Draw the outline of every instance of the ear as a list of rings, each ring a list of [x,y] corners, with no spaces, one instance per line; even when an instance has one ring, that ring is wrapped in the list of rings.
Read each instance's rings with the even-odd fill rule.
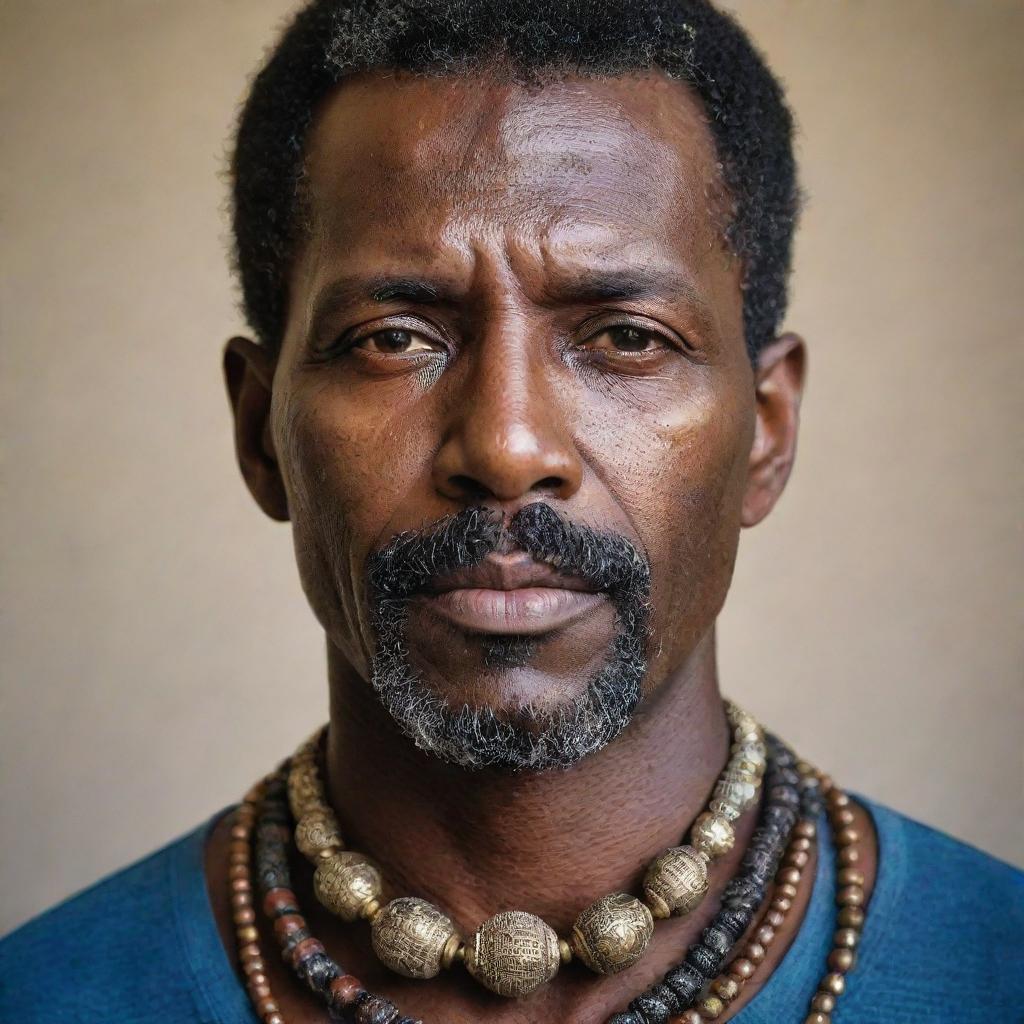
[[[796,334],[786,333],[761,350],[755,372],[756,416],[755,435],[749,459],[747,485],[741,512],[742,526],[753,526],[760,522],[774,506],[787,482],[795,456],[800,404],[805,377],[806,349],[803,340]]]
[[[278,521],[288,521],[289,515],[286,493],[278,464],[270,427],[270,414],[275,358],[267,349],[246,338],[235,336],[226,343],[223,360],[224,375],[234,419],[236,454],[244,480],[260,508],[270,517]]]

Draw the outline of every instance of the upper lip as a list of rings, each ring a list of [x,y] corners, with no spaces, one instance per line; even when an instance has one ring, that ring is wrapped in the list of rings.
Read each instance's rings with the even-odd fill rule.
[[[540,562],[525,554],[511,555],[500,555],[490,554],[476,565],[436,578],[425,588],[432,593],[440,593],[458,589],[489,589],[507,591],[532,587],[546,587],[591,592],[595,592],[599,589],[582,578],[561,573],[554,567],[546,563]]]

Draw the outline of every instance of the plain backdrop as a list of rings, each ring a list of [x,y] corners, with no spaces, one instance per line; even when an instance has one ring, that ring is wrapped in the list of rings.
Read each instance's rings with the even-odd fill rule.
[[[262,518],[236,470],[220,364],[222,341],[243,326],[228,266],[224,165],[234,113],[257,62],[292,4],[279,0],[9,0],[0,4],[2,99],[2,577],[0,737],[0,931],[196,825],[239,795],[327,716],[323,642],[298,585],[288,527]],[[720,634],[723,687],[845,784],[1012,861],[1024,863],[1022,628],[1022,291],[1024,287],[1022,3],[996,0],[748,0],[735,8],[787,86],[800,128],[798,151],[809,202],[799,235],[788,325],[810,341],[810,374],[797,467],[788,492],[767,522],[746,534]]]

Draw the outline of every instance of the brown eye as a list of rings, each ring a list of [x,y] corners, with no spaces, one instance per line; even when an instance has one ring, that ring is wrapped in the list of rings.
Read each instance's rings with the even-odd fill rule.
[[[437,346],[419,334],[405,329],[394,328],[375,332],[358,342],[358,347],[368,351],[386,354],[406,354],[429,351],[438,351]]]
[[[584,347],[614,353],[644,353],[666,348],[666,344],[657,334],[632,325],[617,325],[606,328],[589,338]]]

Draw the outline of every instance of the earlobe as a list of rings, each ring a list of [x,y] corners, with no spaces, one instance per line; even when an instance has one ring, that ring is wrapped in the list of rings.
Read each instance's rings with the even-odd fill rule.
[[[270,416],[275,359],[267,349],[246,338],[235,336],[226,343],[223,360],[224,375],[234,420],[234,432],[237,460],[247,486],[262,510],[274,520],[287,521],[289,517],[286,492],[275,452],[270,424]]]
[[[799,408],[803,390],[806,366],[806,348],[802,339],[796,334],[788,333],[781,336],[761,351],[755,373],[756,422],[754,439],[749,457],[747,486],[741,513],[742,526],[755,526],[771,511],[786,485],[795,457],[799,420]]]

